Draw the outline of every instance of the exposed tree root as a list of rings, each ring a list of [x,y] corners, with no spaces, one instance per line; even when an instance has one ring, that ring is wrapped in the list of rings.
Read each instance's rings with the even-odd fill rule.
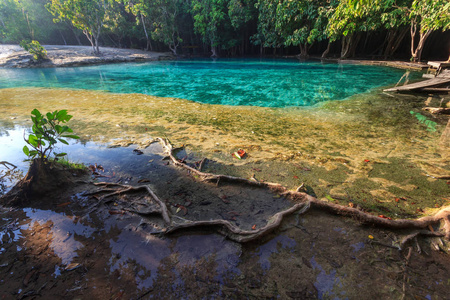
[[[114,183],[100,182],[94,184],[103,188],[90,194],[107,193],[98,197],[99,203],[112,196],[135,191],[145,190],[159,206],[159,209],[154,209],[151,213],[159,213],[167,226],[161,233],[167,234],[195,228],[214,228],[219,233],[234,241],[242,243],[256,240],[278,228],[285,217],[296,212],[305,213],[311,207],[354,218],[362,223],[374,225],[392,229],[403,229],[424,228],[444,220],[443,233],[421,230],[405,236],[395,249],[402,250],[409,241],[420,235],[427,236],[444,236],[450,240],[450,207],[445,207],[433,216],[429,216],[414,220],[403,219],[393,220],[381,218],[362,211],[356,208],[348,207],[320,200],[303,192],[303,185],[296,189],[296,191],[291,191],[277,183],[263,182],[256,180],[253,176],[249,179],[239,177],[202,172],[201,170],[204,160],[200,161],[198,170],[177,159],[174,154],[175,149],[168,141],[161,138],[153,140],[161,143],[171,161],[177,166],[181,167],[198,176],[204,181],[217,183],[224,181],[269,189],[286,197],[297,204],[272,216],[264,227],[252,230],[243,230],[226,220],[220,219],[211,220],[193,221],[171,215],[167,205],[157,197],[148,185],[133,186]],[[183,222],[174,222],[175,218]],[[140,213],[132,210],[128,211]]]
[[[106,198],[115,195],[121,194],[132,191],[145,190],[149,193],[152,198],[160,207],[160,213],[163,219],[166,224],[171,224],[171,220],[169,216],[169,211],[165,203],[159,199],[155,193],[151,189],[148,185],[135,186],[125,185],[114,183],[102,182],[97,183],[93,183],[96,185],[105,186],[115,186],[120,187],[123,189],[116,190],[103,196],[99,197],[99,202]],[[111,191],[111,189],[107,189],[105,190],[100,190],[93,193],[100,193],[106,191]]]
[[[252,186],[264,187],[269,188],[287,197],[295,202],[306,203],[311,206],[321,210],[325,210],[339,215],[343,215],[351,217],[365,224],[375,225],[392,229],[403,229],[424,228],[442,221],[444,222],[443,228],[445,237],[450,240],[450,207],[444,207],[434,215],[420,218],[415,220],[403,219],[391,220],[378,217],[362,211],[356,208],[348,207],[320,200],[305,193],[299,191],[302,189],[298,187],[297,191],[291,191],[279,184],[275,183],[257,181],[254,179],[247,179],[239,177],[206,173],[193,168],[179,161],[173,154],[173,147],[168,141],[158,137],[156,140],[160,142],[164,147],[169,157],[175,165],[186,169],[192,173],[197,174],[202,180],[213,182],[226,181],[245,184]]]
[[[161,138],[157,138],[156,140],[162,144],[166,150],[168,156],[175,165],[186,169],[192,173],[197,175],[204,181],[217,183],[222,181],[246,184],[252,186],[272,188],[283,188],[281,184],[266,182],[261,182],[254,179],[249,179],[238,177],[226,175],[207,173],[191,167],[186,164],[181,162],[175,157],[173,153],[174,149],[172,145],[168,141]]]
[[[404,237],[401,241],[399,246],[399,250],[401,250],[405,249],[405,245],[410,241],[421,235],[423,236],[434,237],[440,237],[444,236],[444,234],[439,232],[434,232],[426,230],[422,230],[410,234]]]
[[[185,220],[184,224],[173,225],[166,229],[165,233],[170,233],[184,229],[203,227],[218,227],[217,231],[231,240],[238,242],[243,243],[255,240],[269,233],[278,228],[285,216],[292,214],[296,212],[300,214],[305,213],[310,207],[309,203],[299,203],[286,210],[277,213],[271,217],[267,223],[267,225],[261,228],[253,230],[242,230],[228,221],[221,219],[202,221],[191,221]]]
[[[298,211],[298,213],[304,213],[309,209],[310,205],[309,203],[298,203],[286,210],[279,212],[272,216],[264,227],[250,231],[248,230],[243,230],[226,220],[220,219],[205,221],[192,221],[178,217],[176,217],[184,222],[180,224],[176,224],[170,217],[169,211],[165,203],[158,198],[148,185],[135,186],[125,185],[115,183],[101,182],[93,184],[97,186],[102,186],[106,187],[85,195],[93,195],[106,192],[109,192],[97,198],[100,204],[105,198],[133,191],[146,190],[155,201],[160,206],[160,210],[155,210],[152,212],[161,214],[168,227],[162,231],[167,234],[186,229],[206,227],[213,228],[217,228],[217,232],[227,237],[231,240],[242,243],[251,241],[259,238],[275,230],[281,223],[284,217]],[[119,189],[106,188],[111,187],[119,187]],[[140,213],[132,210],[126,210],[131,212]]]

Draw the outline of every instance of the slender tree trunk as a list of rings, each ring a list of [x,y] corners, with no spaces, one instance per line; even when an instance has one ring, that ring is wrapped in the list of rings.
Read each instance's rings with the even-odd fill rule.
[[[59,32],[63,40],[65,46],[66,45],[67,45],[66,39],[64,37],[61,31],[61,30],[58,29]]]
[[[386,59],[392,57],[395,53],[403,40],[408,30],[407,26],[404,28],[399,29],[401,30],[396,29],[392,29],[389,31],[388,38],[388,42],[384,52],[384,58]]]
[[[349,51],[349,55],[346,57],[354,57],[355,55],[356,49],[361,38],[361,34],[360,32],[350,38],[352,39],[350,41]]]
[[[410,32],[411,36],[411,50],[412,58],[414,62],[420,62],[421,60],[421,56],[425,42],[429,35],[431,34],[432,30],[428,30],[425,32],[421,32],[419,29],[419,41],[416,47],[415,42],[415,37],[417,32],[418,26],[418,25],[415,19],[414,18],[411,22]]]
[[[345,59],[349,57],[350,53],[350,48],[352,44],[353,36],[353,34],[345,36],[342,38],[341,55],[341,59]]]
[[[329,39],[328,42],[326,50],[322,53],[321,57],[323,58],[327,58],[328,54],[329,54],[331,46],[331,43]]]
[[[214,57],[218,57],[217,52],[216,46],[213,46],[213,42],[211,42],[211,50],[212,54],[211,57],[216,58]]]
[[[149,48],[152,52],[153,51],[149,36],[145,25],[144,16],[141,14],[140,13],[141,19],[141,20],[143,27],[146,38],[147,43],[146,45],[146,49],[144,50],[149,51]]]
[[[93,37],[87,30],[83,30],[83,32],[91,44],[94,54],[95,52],[96,51],[94,42]]]
[[[94,35],[95,45],[95,54],[98,55],[100,54],[99,45],[99,40],[102,24],[97,27],[97,31]]]
[[[304,58],[308,57],[308,53],[309,45],[306,43],[302,44],[299,45],[300,51],[300,52],[299,56],[303,58]]]
[[[173,44],[175,45],[169,45],[169,48],[173,54],[173,55],[177,56],[177,45]]]
[[[421,57],[424,45],[426,40],[431,33],[433,31],[429,30],[425,32],[420,32],[420,35],[419,42],[416,48],[414,54],[413,52],[413,57],[414,61],[418,61],[419,62],[421,61]]]

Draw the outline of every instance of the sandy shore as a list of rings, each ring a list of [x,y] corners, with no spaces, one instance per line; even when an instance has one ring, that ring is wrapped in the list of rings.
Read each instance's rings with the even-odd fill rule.
[[[19,45],[0,45],[0,67],[22,68],[25,67],[59,67],[108,63],[118,62],[141,61],[146,61],[172,59],[174,58],[171,53],[164,53],[138,50],[136,49],[120,49],[116,48],[100,47],[101,54],[97,56],[93,54],[92,47],[88,46],[71,46],[49,45],[43,45],[47,52],[48,60],[43,61],[38,63],[33,60],[32,55],[25,51]]]

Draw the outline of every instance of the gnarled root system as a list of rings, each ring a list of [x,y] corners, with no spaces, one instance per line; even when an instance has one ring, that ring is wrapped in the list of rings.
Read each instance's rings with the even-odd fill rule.
[[[450,207],[445,207],[434,215],[424,217],[414,220],[404,219],[392,220],[378,217],[357,209],[323,201],[302,192],[300,188],[295,191],[291,191],[279,184],[259,181],[254,178],[249,179],[232,176],[202,172],[201,168],[196,169],[177,159],[174,154],[174,148],[167,139],[158,138],[154,140],[161,143],[173,164],[195,174],[203,181],[216,183],[227,182],[265,188],[284,196],[296,204],[289,208],[273,215],[264,227],[252,230],[243,230],[226,220],[222,219],[193,221],[171,215],[165,203],[158,198],[148,185],[134,186],[106,183],[97,183],[97,185],[120,187],[120,189],[100,190],[96,192],[111,192],[99,198],[100,202],[107,197],[126,192],[141,190],[146,190],[159,207],[159,212],[167,226],[162,232],[166,234],[194,228],[214,228],[219,233],[234,241],[243,243],[258,239],[279,227],[284,217],[294,213],[305,213],[310,207],[353,218],[361,223],[384,227],[390,229],[420,229],[404,238],[398,248],[400,250],[404,249],[406,243],[420,235],[427,236],[444,236],[450,240]],[[435,232],[423,229],[443,221],[442,232]]]

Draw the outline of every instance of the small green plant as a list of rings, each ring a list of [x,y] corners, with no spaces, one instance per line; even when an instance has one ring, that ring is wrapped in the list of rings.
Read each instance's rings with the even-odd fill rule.
[[[67,168],[74,170],[86,170],[87,168],[84,164],[80,163],[78,163],[72,162],[66,159],[62,158],[57,160],[59,164],[60,164],[66,167]],[[55,159],[57,159],[56,157]]]
[[[416,117],[419,122],[419,123],[423,124],[427,126],[427,131],[434,132],[437,130],[436,127],[437,123],[428,119],[428,118],[419,113],[412,111],[409,112]]]
[[[31,118],[33,123],[32,130],[33,134],[28,135],[28,139],[24,138],[25,142],[32,148],[30,149],[26,144],[23,148],[23,151],[31,160],[37,157],[42,160],[51,156],[55,145],[58,141],[64,144],[68,145],[68,142],[64,138],[80,139],[77,135],[69,134],[74,131],[65,125],[61,126],[60,124],[68,122],[73,117],[67,114],[67,110],[54,111],[53,113],[48,112],[46,115],[42,115],[36,108],[31,113]],[[66,153],[54,153],[55,158],[61,157],[67,155]]]
[[[33,55],[33,57],[36,61],[47,58],[47,52],[44,47],[42,47],[38,41],[34,40],[30,41],[31,40],[22,40],[19,45],[31,54]]]

